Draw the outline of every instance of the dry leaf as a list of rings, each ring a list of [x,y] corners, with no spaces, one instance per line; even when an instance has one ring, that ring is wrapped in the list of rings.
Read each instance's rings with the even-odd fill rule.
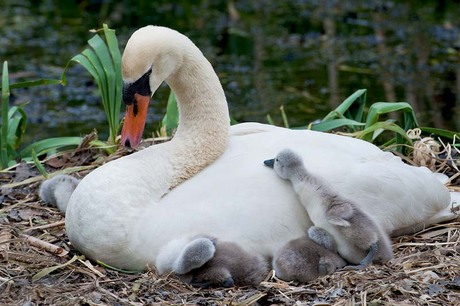
[[[65,267],[70,264],[81,258],[76,255],[74,255],[72,259],[67,262],[63,264],[47,268],[44,269],[39,272],[32,277],[32,282],[36,282],[37,281],[43,277],[49,274],[58,269]]]

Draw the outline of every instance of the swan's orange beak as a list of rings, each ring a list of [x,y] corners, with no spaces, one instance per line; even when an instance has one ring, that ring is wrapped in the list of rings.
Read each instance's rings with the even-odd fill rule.
[[[126,106],[126,113],[124,122],[121,134],[121,141],[124,146],[130,148],[136,148],[141,141],[144,128],[146,121],[148,107],[150,100],[150,96],[146,96],[135,93],[133,103]]]

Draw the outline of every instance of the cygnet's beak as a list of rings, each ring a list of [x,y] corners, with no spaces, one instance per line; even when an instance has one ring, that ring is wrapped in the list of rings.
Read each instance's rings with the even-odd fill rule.
[[[135,93],[133,103],[127,105],[125,118],[121,134],[121,140],[122,144],[126,147],[135,148],[141,141],[144,128],[146,121],[148,107],[150,100],[150,95],[146,96]]]
[[[271,168],[274,168],[274,165],[275,159],[268,159],[270,160],[265,160],[264,163],[265,165]]]

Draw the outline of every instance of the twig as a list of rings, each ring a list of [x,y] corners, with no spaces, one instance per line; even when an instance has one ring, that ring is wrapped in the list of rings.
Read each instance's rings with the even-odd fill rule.
[[[56,222],[39,226],[34,227],[26,229],[25,232],[29,232],[35,230],[40,230],[47,229],[51,228],[65,225],[65,221],[59,221],[57,222]]]
[[[60,247],[54,245],[50,243],[31,236],[25,234],[21,234],[20,237],[26,239],[26,242],[30,243],[32,245],[54,254],[60,257],[66,256],[69,252]]]
[[[440,264],[438,265],[425,267],[413,270],[408,270],[404,272],[407,274],[411,274],[418,273],[422,271],[428,270],[432,271],[438,268],[442,268],[446,266],[445,264]]]
[[[92,169],[97,167],[99,165],[89,165],[87,166],[80,166],[72,167],[64,169],[61,171],[57,171],[47,177],[50,178],[59,174],[68,174],[80,171]],[[43,175],[38,175],[40,176],[33,177],[20,182],[17,182],[3,185],[2,188],[12,188],[37,182],[41,181],[45,179]]]
[[[34,197],[34,195],[28,195],[25,199],[19,200],[14,204],[12,205],[7,206],[4,208],[0,209],[0,213],[3,213],[17,207],[18,206],[26,204],[29,202],[31,202]],[[4,186],[0,187],[0,191],[3,188],[5,188],[5,184]]]
[[[446,185],[448,185],[452,182],[458,177],[460,176],[460,172],[457,172],[457,173],[453,175],[447,180]]]
[[[105,277],[105,275],[99,271],[87,260],[82,260],[80,259],[78,260],[93,272],[100,277]]]
[[[11,279],[5,278],[4,277],[0,277],[0,286],[6,283],[11,282],[15,282]]]
[[[395,247],[412,246],[440,246],[456,244],[459,242],[440,242],[438,243],[402,243],[394,244]]]

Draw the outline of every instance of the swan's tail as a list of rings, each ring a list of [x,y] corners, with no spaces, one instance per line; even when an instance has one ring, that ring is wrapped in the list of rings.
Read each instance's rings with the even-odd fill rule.
[[[79,180],[69,175],[58,175],[54,177],[43,182],[41,186],[40,185],[39,196],[43,201],[51,204],[57,207],[61,212],[65,213],[70,197],[73,192],[77,186],[79,182]]]
[[[451,204],[444,209],[438,212],[427,220],[411,226],[397,230],[391,233],[391,236],[395,237],[403,235],[411,235],[426,228],[431,225],[449,221],[453,220],[460,217],[460,192],[453,191],[450,192],[451,198]]]

